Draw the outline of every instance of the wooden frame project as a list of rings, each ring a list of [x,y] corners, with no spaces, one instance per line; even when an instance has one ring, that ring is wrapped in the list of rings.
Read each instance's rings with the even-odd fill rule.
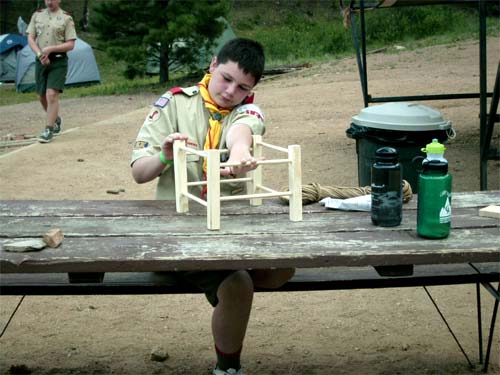
[[[299,145],[290,145],[286,148],[281,147],[262,142],[262,136],[253,135],[253,157],[258,158],[263,156],[264,147],[287,154],[287,158],[279,159],[261,160],[257,162],[258,167],[249,173],[248,177],[220,180],[220,169],[226,167],[240,166],[240,163],[219,162],[221,154],[230,152],[226,149],[195,150],[186,146],[186,142],[182,140],[175,140],[174,145],[174,169],[175,177],[176,209],[178,213],[185,213],[189,211],[189,198],[207,207],[207,229],[212,230],[220,230],[220,206],[222,201],[239,200],[249,200],[250,205],[257,206],[262,205],[262,199],[277,197],[289,197],[289,216],[291,221],[302,221],[302,215],[301,153]],[[279,191],[263,186],[261,166],[269,164],[288,164],[289,183],[288,191]],[[194,154],[207,159],[207,176],[205,181],[188,181],[187,174],[187,154]],[[231,182],[246,182],[247,194],[243,195],[225,196],[220,196],[220,184]],[[207,185],[206,200],[189,193],[188,186]]]

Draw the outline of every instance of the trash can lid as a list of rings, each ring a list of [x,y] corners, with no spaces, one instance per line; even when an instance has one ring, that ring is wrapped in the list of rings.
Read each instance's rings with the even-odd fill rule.
[[[364,108],[359,114],[352,117],[352,122],[356,125],[380,129],[404,131],[419,131],[446,130],[451,127],[451,121],[445,121],[439,111],[423,105],[415,103],[401,102],[393,102],[377,105]]]

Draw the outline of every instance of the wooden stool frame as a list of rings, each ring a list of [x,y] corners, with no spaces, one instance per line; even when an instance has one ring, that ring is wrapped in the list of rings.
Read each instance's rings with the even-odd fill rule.
[[[240,163],[220,162],[220,154],[230,152],[226,149],[213,149],[200,151],[187,147],[185,141],[179,140],[174,141],[174,169],[175,177],[176,209],[178,213],[185,213],[189,211],[189,198],[207,207],[207,229],[212,230],[220,230],[220,206],[222,201],[239,200],[249,200],[251,206],[258,206],[262,204],[262,199],[278,197],[289,197],[289,216],[291,221],[302,221],[302,213],[301,152],[299,145],[290,145],[286,148],[281,147],[262,142],[262,137],[254,134],[252,151],[255,158],[263,157],[263,147],[287,154],[287,158],[281,159],[262,160],[257,162],[258,167],[250,173],[248,177],[221,180],[220,169],[226,167],[240,166]],[[268,164],[288,164],[288,191],[278,191],[262,185],[262,166]],[[194,154],[207,159],[207,181],[188,181],[187,174],[187,154]],[[220,196],[220,184],[231,182],[246,182],[247,194],[243,195],[225,196]],[[188,186],[207,186],[206,201],[188,192]]]

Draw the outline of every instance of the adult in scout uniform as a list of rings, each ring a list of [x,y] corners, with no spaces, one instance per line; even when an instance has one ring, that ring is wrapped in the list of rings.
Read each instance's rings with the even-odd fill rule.
[[[60,0],[45,0],[46,9],[40,9],[33,14],[27,29],[29,45],[37,57],[35,65],[36,90],[43,108],[47,114],[47,122],[46,127],[40,135],[39,141],[43,143],[50,142],[54,135],[58,135],[61,131],[62,119],[59,115],[59,95],[63,92],[68,66],[68,59],[66,53],[74,48],[75,42],[77,37],[74,22],[71,16],[60,8]]]
[[[158,99],[143,123],[135,143],[131,161],[133,178],[139,183],[149,182],[159,177],[157,187],[157,199],[175,199],[173,164],[173,142],[177,139],[183,139],[191,148],[200,149],[228,148],[230,162],[240,163],[244,166],[220,169],[223,177],[242,176],[256,167],[257,160],[251,156],[252,134],[264,134],[264,116],[259,108],[252,103],[253,96],[251,92],[262,76],[264,68],[264,53],[261,44],[248,39],[236,38],[226,43],[212,60],[208,74],[195,86],[184,89],[178,88],[170,90]],[[202,271],[176,272],[171,275],[182,281],[196,285],[203,291],[214,308],[212,319],[212,331],[217,359],[213,375],[242,375],[240,357],[252,303],[254,287],[275,288],[285,283],[294,273],[293,269],[278,270]],[[206,169],[205,161],[197,156],[188,156],[188,180],[203,180]],[[222,183],[221,194],[235,194],[242,191],[242,187],[234,185],[229,187]],[[201,195],[203,191],[192,189],[191,193]]]

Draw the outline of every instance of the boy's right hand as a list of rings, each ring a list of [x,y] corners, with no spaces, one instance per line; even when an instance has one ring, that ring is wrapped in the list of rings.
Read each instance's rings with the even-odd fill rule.
[[[173,144],[175,140],[187,140],[188,138],[189,137],[180,133],[173,133],[166,137],[161,146],[161,148],[165,157],[169,160],[173,160]]]

